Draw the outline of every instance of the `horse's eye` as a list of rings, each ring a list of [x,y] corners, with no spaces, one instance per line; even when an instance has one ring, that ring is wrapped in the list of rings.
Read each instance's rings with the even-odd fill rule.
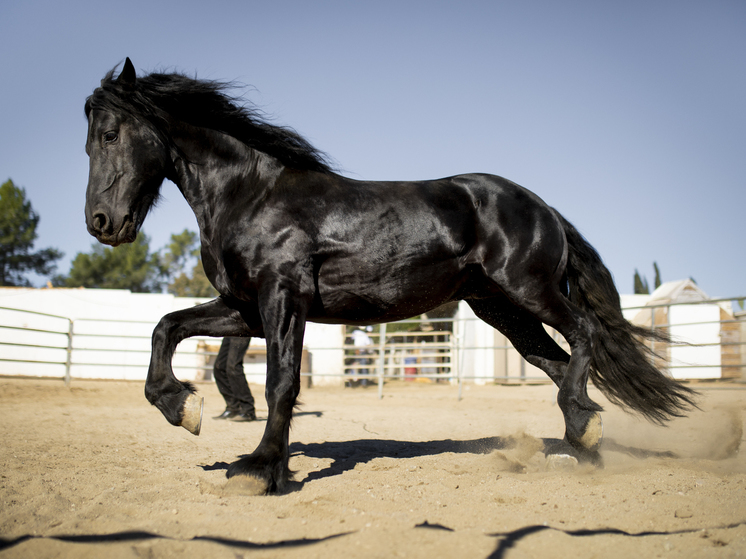
[[[105,143],[111,143],[115,142],[118,138],[118,134],[116,132],[110,131],[105,133],[104,132],[103,138]]]

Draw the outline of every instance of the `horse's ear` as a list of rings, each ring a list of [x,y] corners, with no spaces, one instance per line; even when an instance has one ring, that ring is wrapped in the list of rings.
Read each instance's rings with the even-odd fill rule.
[[[124,64],[123,68],[117,79],[117,84],[127,89],[131,89],[134,88],[136,81],[136,71],[130,59],[127,57]]]

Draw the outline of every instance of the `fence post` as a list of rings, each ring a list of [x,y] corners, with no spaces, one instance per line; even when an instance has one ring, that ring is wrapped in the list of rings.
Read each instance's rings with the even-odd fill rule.
[[[461,319],[457,325],[459,330],[455,327],[452,329],[459,332],[456,335],[456,342],[458,350],[458,358],[459,362],[456,369],[457,377],[457,384],[458,388],[457,395],[457,401],[461,401],[462,397],[463,379],[462,373],[463,369],[463,364],[462,360],[465,354],[465,350],[462,346],[462,342],[467,339],[466,330],[467,322]]]
[[[463,346],[467,337],[467,328],[468,322],[462,318],[458,319],[454,317],[455,324],[453,329],[456,334],[456,341],[458,349],[458,356],[459,362],[456,370],[457,376],[457,401],[461,401],[462,397],[463,379],[463,360],[465,357],[466,351]]]
[[[73,319],[69,319],[68,337],[67,352],[65,368],[65,373],[64,382],[66,387],[69,387],[71,382],[71,372],[73,337],[74,323]]]
[[[456,322],[454,319],[451,336],[451,377],[448,381],[452,384],[454,376],[458,385],[459,381],[461,375],[460,370],[461,369],[460,365],[460,337],[456,327]]]
[[[378,371],[378,396],[381,400],[383,396],[384,370],[384,366],[386,343],[386,322],[379,325],[379,348],[378,350],[379,354]]]

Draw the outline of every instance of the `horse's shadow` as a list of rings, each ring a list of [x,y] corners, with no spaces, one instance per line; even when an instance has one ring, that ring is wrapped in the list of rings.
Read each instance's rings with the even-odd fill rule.
[[[321,470],[308,473],[304,479],[297,482],[297,489],[309,482],[342,474],[353,469],[359,464],[364,464],[378,458],[400,458],[404,459],[453,453],[458,454],[488,454],[496,450],[512,450],[522,443],[520,438],[495,436],[469,440],[456,440],[410,441],[375,439],[366,439],[343,441],[328,441],[320,443],[308,443],[294,442],[289,447],[291,454],[320,459],[332,459],[331,464]],[[607,438],[602,441],[600,451],[620,452],[641,459],[652,457],[665,458],[677,458],[677,454],[666,451],[657,451],[618,444],[612,439]],[[564,440],[553,438],[541,438],[542,447],[541,451],[544,455],[557,454],[566,454],[574,457],[581,463],[585,458]],[[598,466],[604,467],[599,461]]]
[[[383,439],[364,439],[315,443],[292,442],[289,447],[291,456],[301,456],[332,461],[329,465],[317,471],[310,472],[301,480],[291,482],[288,491],[298,491],[308,482],[339,475],[352,470],[358,465],[367,463],[379,458],[397,458],[404,459],[440,455],[448,453],[461,454],[488,454],[496,450],[510,450],[517,447],[521,442],[520,438],[495,436],[468,440],[455,440],[449,439],[425,441],[410,441]],[[657,457],[662,458],[677,458],[673,452],[662,452],[622,445],[609,438],[603,438],[600,450],[624,453],[637,458]],[[546,455],[555,454],[566,454],[574,457],[580,462],[585,460],[575,449],[562,439],[550,438],[541,438],[541,452]],[[229,464],[225,462],[217,462],[211,465],[199,466],[206,471],[228,469]],[[600,460],[597,465],[602,467]]]
[[[301,455],[312,458],[332,460],[331,464],[321,470],[308,473],[304,479],[292,483],[290,490],[299,489],[307,482],[343,474],[353,469],[359,464],[367,463],[378,458],[399,458],[403,459],[439,455],[447,453],[474,454],[487,454],[495,450],[507,450],[516,446],[516,440],[511,437],[488,437],[463,441],[456,440],[410,441],[379,439],[365,439],[342,441],[329,441],[318,443],[307,443],[295,442],[290,444],[289,449],[291,456]],[[545,454],[549,449],[562,448],[569,454],[575,453],[571,446],[558,439],[542,439]],[[217,462],[211,465],[200,466],[204,471],[227,470],[229,463]]]
[[[309,482],[342,474],[353,469],[359,464],[367,463],[378,458],[395,458],[404,459],[453,453],[460,454],[487,454],[495,450],[506,450],[516,447],[516,440],[511,437],[487,437],[478,439],[461,441],[448,439],[427,441],[408,441],[381,439],[366,439],[343,441],[328,441],[320,443],[305,443],[295,442],[290,445],[291,455],[301,455],[312,458],[332,460],[331,464],[321,470],[308,473],[304,480],[297,482],[302,485]],[[556,439],[543,439],[544,450],[560,445],[564,442]],[[572,451],[568,444],[568,453]]]

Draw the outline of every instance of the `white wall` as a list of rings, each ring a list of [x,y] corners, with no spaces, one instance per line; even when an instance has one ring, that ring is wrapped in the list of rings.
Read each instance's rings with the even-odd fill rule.
[[[473,381],[477,384],[485,384],[508,377],[512,379],[521,378],[536,378],[547,379],[546,374],[538,368],[526,362],[512,346],[505,336],[484,322],[478,319],[467,303],[462,301],[459,306],[454,326],[462,348],[459,353],[459,368],[462,378]]]
[[[70,318],[74,324],[71,376],[75,378],[144,380],[147,374],[151,345],[150,337],[157,322],[167,313],[197,305],[210,299],[178,298],[168,294],[137,294],[125,290],[0,288],[0,357],[0,375],[64,377]],[[304,344],[311,355],[312,371],[321,375],[342,374],[343,352],[341,348],[344,340],[342,327],[308,323]],[[205,356],[196,352],[200,339],[190,338],[179,344],[173,363],[176,376],[184,381],[201,378],[199,367],[205,365]],[[264,383],[265,374],[264,365],[246,366],[250,382]],[[313,379],[314,384],[342,383],[341,378],[321,376]],[[6,310],[1,308],[21,309],[56,315],[65,319]],[[52,361],[56,363],[18,363],[14,359],[32,361]],[[252,348],[264,346],[264,340],[256,339],[252,341]],[[53,349],[30,347],[36,345],[54,345]],[[53,333],[35,331],[52,329]]]
[[[695,347],[683,345],[672,345],[670,349],[672,377],[682,379],[698,379],[721,378],[721,370],[720,323],[720,307],[716,305],[682,305],[669,307],[670,332],[674,340],[691,343],[704,344],[715,344],[702,347]],[[680,369],[676,366],[686,366]]]

